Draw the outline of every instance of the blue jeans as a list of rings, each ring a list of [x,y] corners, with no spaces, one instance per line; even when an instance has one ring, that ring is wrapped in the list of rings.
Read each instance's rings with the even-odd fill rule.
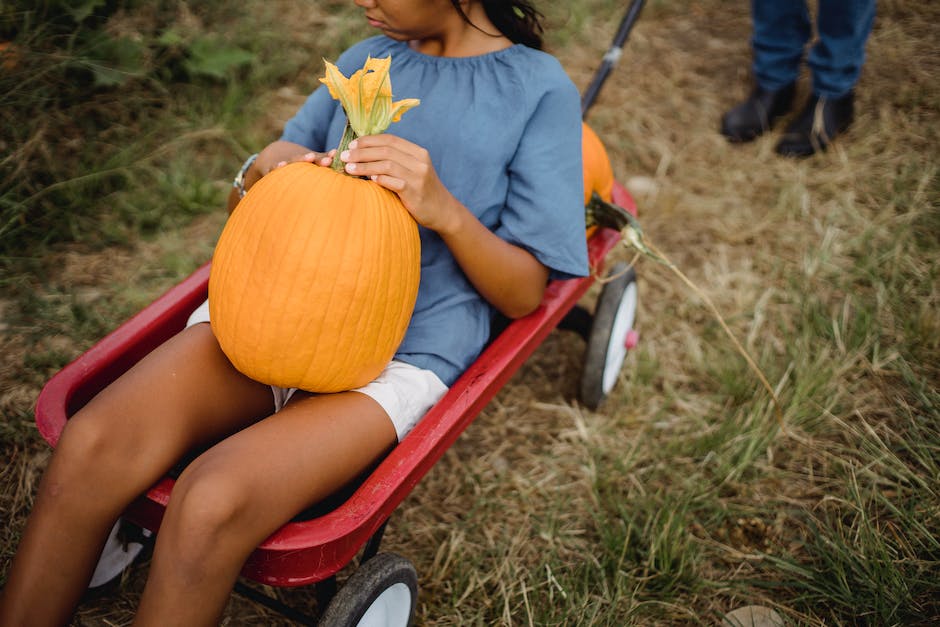
[[[865,45],[872,28],[875,14],[875,0],[820,0],[816,26],[818,39],[809,50],[807,61],[812,74],[812,90],[815,95],[836,98],[848,93],[858,80],[865,57]],[[752,0],[753,35],[752,39],[754,76],[758,85],[767,90],[777,90],[793,82],[798,78],[805,47],[812,35],[812,26],[805,0]]]

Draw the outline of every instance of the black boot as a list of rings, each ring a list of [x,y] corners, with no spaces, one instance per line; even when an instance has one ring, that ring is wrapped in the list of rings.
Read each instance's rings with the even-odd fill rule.
[[[727,137],[730,142],[744,142],[751,141],[771,128],[776,119],[788,112],[791,108],[795,92],[795,82],[777,90],[768,90],[756,86],[747,100],[741,103],[726,113],[721,119],[721,133]]]
[[[848,128],[853,120],[854,112],[854,93],[851,91],[844,96],[834,99],[813,95],[804,108],[789,124],[776,148],[778,154],[793,157],[806,157],[825,149],[834,138]]]

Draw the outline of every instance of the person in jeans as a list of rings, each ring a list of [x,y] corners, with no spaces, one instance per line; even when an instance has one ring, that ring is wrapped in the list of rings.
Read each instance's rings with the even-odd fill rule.
[[[832,140],[848,128],[854,117],[854,92],[865,58],[865,45],[872,29],[875,13],[875,0],[819,0],[816,24],[817,37],[806,57],[812,76],[811,94],[800,113],[790,122],[776,147],[777,154],[803,158],[825,149]],[[723,115],[720,132],[733,142],[747,142],[770,130],[776,120],[790,111],[794,103],[795,89],[805,48],[814,33],[807,4],[802,0],[752,0],[753,33],[752,37],[754,89],[746,100]]]

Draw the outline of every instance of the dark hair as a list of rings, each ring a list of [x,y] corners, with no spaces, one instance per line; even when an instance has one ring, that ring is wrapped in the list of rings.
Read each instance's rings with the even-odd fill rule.
[[[533,7],[531,0],[480,0],[487,16],[500,33],[515,43],[523,44],[532,48],[541,50],[543,46],[541,35],[543,31],[540,21],[543,16]],[[461,0],[451,0],[453,5],[467,23],[472,24],[461,6]]]

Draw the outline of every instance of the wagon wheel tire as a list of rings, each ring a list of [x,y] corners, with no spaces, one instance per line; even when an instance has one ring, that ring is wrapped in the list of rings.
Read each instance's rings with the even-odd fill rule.
[[[418,582],[415,567],[405,558],[392,553],[380,553],[361,565],[337,592],[324,611],[318,624],[322,627],[403,627],[411,625],[415,611],[418,589]]]
[[[580,397],[583,404],[591,410],[597,409],[611,392],[618,379],[621,368],[628,352],[628,337],[634,329],[638,301],[635,269],[622,262],[617,262],[608,273],[609,281],[603,287],[598,299],[587,344],[584,367],[581,378]]]

